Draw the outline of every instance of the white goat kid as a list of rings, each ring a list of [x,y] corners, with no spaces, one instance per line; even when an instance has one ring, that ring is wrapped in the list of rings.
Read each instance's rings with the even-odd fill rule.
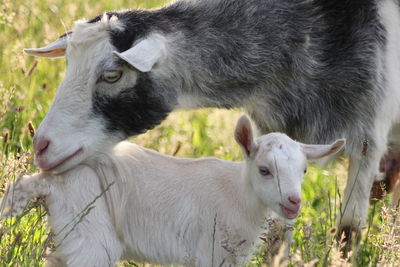
[[[301,204],[301,184],[307,165],[307,159],[316,159],[330,155],[340,150],[344,144],[344,140],[339,140],[330,145],[306,145],[299,143],[280,133],[273,133],[253,139],[250,122],[244,115],[237,124],[235,138],[244,150],[245,162],[231,162],[213,158],[195,159],[186,159],[170,157],[124,141],[114,147],[112,152],[98,156],[60,175],[41,174],[29,175],[23,177],[10,186],[2,202],[3,216],[13,216],[20,212],[30,198],[46,195],[46,204],[49,210],[49,223],[54,234],[57,247],[53,259],[58,259],[58,263],[47,262],[48,266],[59,266],[60,262],[68,266],[111,266],[121,259],[130,259],[165,264],[181,264],[191,266],[241,266],[248,258],[263,232],[265,215],[271,210],[289,220],[298,216]]]

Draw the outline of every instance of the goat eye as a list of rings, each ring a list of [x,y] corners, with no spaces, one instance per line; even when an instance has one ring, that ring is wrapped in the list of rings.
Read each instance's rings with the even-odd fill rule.
[[[122,75],[122,71],[104,71],[100,78],[100,81],[104,81],[108,83],[114,83],[118,81],[121,77]]]
[[[259,167],[259,171],[261,175],[266,176],[271,175],[271,173],[267,167]]]
[[[307,168],[304,169],[304,174],[306,174],[307,170]]]

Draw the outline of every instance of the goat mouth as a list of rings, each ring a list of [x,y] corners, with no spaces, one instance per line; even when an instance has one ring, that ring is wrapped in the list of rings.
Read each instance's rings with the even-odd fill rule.
[[[281,209],[284,215],[287,219],[292,219],[296,218],[299,214],[299,210],[301,209],[291,209],[281,204],[280,205]]]
[[[61,166],[70,160],[74,158],[83,152],[83,148],[81,147],[73,153],[68,156],[65,157],[59,160],[54,163],[47,166],[44,166],[40,169],[45,172],[50,172]]]

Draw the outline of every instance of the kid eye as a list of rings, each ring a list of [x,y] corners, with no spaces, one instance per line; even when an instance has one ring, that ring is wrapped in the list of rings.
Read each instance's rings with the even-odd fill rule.
[[[271,175],[271,174],[270,170],[266,167],[265,166],[261,166],[260,168],[259,166],[259,171],[262,176],[266,176]]]

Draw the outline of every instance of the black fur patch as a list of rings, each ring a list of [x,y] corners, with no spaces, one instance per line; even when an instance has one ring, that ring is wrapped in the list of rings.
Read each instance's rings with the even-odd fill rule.
[[[105,118],[107,127],[110,132],[116,132],[122,135],[124,138],[142,133],[153,128],[162,122],[168,115],[172,109],[172,105],[168,101],[173,98],[168,94],[164,94],[162,88],[154,88],[154,84],[147,73],[141,73],[134,88],[127,88],[122,91],[115,97],[106,96],[96,92],[93,97],[93,111],[95,115]]]
[[[120,52],[128,50],[133,44],[137,40],[143,37],[150,32],[151,27],[159,24],[159,20],[157,15],[153,12],[148,11],[144,10],[128,10],[130,11],[118,12],[107,12],[107,16],[111,17],[115,15],[122,24],[123,24],[125,29],[123,31],[115,30],[110,30],[110,40],[114,47]],[[93,23],[99,21],[102,15],[100,15],[89,21],[89,23]]]

